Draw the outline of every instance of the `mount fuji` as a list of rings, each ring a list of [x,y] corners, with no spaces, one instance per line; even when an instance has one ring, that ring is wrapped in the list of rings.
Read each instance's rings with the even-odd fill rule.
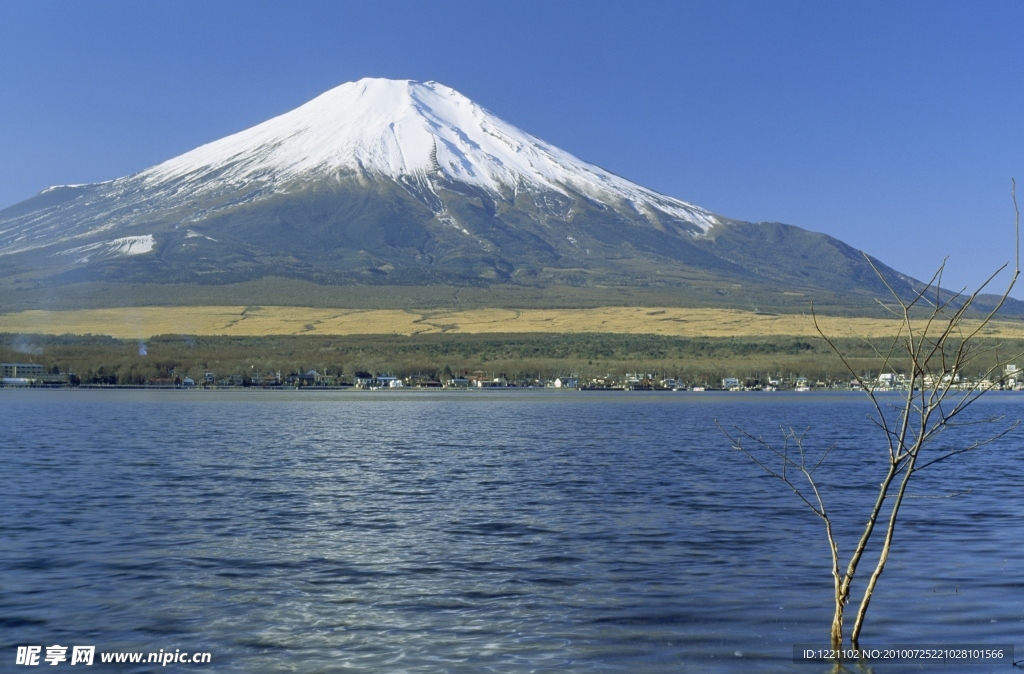
[[[862,255],[836,239],[784,224],[739,222],[641,186],[577,158],[505,122],[449,87],[433,82],[364,79],[342,85],[285,114],[127,177],[96,184],[55,186],[0,212],[0,286],[32,298],[39,289],[116,286],[122,289],[174,285],[178,294],[202,293],[212,288],[249,288],[246,303],[276,303],[273,287],[334,289],[340,298],[371,286],[486,288],[505,293],[574,289],[582,295],[618,293],[620,303],[633,292],[660,292],[680,303],[779,307],[816,296],[836,305],[861,303],[886,290]],[[875,261],[890,283],[907,291],[917,282]]]

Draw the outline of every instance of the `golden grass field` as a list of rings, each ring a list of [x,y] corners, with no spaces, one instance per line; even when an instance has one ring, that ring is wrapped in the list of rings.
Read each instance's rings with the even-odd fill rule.
[[[736,310],[641,307],[608,307],[592,309],[480,309],[460,311],[355,310],[273,306],[149,307],[46,311],[25,311],[0,315],[0,332],[20,333],[109,335],[116,338],[137,339],[163,334],[210,336],[326,335],[457,333],[609,333],[650,334],[684,337],[759,337],[775,335],[817,336],[809,315],[793,314],[770,315]],[[881,319],[819,316],[818,322],[827,335],[838,337],[880,337],[894,334],[899,322]],[[985,330],[987,337],[1024,338],[1024,321],[993,321]]]

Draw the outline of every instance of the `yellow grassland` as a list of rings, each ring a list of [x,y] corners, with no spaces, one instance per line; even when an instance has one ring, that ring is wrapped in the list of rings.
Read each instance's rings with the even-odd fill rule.
[[[357,310],[272,306],[226,306],[146,307],[48,311],[33,310],[0,315],[0,332],[21,333],[109,335],[118,338],[146,338],[161,334],[182,334],[208,336],[324,335],[458,333],[577,333],[586,332],[648,334],[685,337],[759,337],[775,335],[812,336],[817,334],[809,315],[793,314],[770,315],[736,310],[641,307],[607,307],[592,309],[517,310],[489,309],[454,311]],[[819,316],[819,323],[826,334],[838,337],[880,337],[894,334],[899,322],[882,319]],[[984,328],[987,336],[1024,339],[1024,321],[998,321]]]

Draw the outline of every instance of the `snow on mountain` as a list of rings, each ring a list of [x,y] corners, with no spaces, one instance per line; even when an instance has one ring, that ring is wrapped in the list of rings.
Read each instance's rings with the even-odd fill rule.
[[[241,132],[200,147],[147,170],[138,176],[151,188],[181,181],[179,189],[214,190],[226,185],[285,184],[293,180],[319,177],[343,171],[362,172],[390,178],[408,177],[424,179],[438,172],[452,180],[477,186],[497,195],[529,187],[565,193],[568,187],[602,202],[626,201],[640,212],[659,211],[695,224],[705,231],[718,221],[713,214],[691,204],[656,193],[581,160],[501,120],[451,88],[435,82],[423,83],[382,79],[365,79],[342,85],[285,114]]]
[[[75,263],[84,263],[97,260],[146,254],[152,251],[155,244],[154,235],[148,235],[123,237],[107,241],[99,242],[60,251],[55,255],[73,256],[78,257]]]
[[[568,220],[575,211],[570,205],[581,196],[600,208],[611,208],[630,220],[647,218],[661,228],[667,220],[678,231],[697,236],[719,222],[717,216],[694,205],[654,192],[577,158],[497,118],[456,91],[439,83],[365,79],[341,85],[289,112],[248,129],[200,147],[133,175],[97,184],[51,186],[32,199],[0,212],[0,257],[69,243],[77,247],[155,231],[157,246],[162,240],[161,227],[193,227],[231,209],[333,180],[392,181],[430,209],[438,220],[470,236],[471,232],[451,214],[440,191],[459,183],[483,190],[508,204],[527,194],[551,221]],[[553,193],[568,196],[566,204],[550,198]]]

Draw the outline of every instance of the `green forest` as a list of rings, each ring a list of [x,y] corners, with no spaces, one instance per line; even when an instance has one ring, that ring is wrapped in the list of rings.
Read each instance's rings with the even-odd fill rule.
[[[190,377],[199,382],[208,371],[220,378],[236,375],[252,378],[278,372],[284,375],[312,370],[350,379],[357,372],[427,377],[474,373],[505,377],[512,380],[574,375],[587,382],[592,378],[635,372],[658,374],[695,385],[714,385],[729,376],[745,381],[804,377],[814,381],[849,380],[849,373],[823,340],[804,338],[682,338],[652,335],[584,333],[580,334],[468,334],[237,337],[199,337],[183,335],[162,335],[144,341],[116,339],[102,336],[0,334],[0,359],[4,362],[30,362],[44,365],[47,372],[74,373],[82,383],[133,385],[159,378]],[[878,354],[888,349],[888,341],[841,340],[836,343],[859,374],[878,374],[883,364]],[[1024,350],[1024,340],[988,345],[989,351],[977,363],[978,373],[999,362],[1007,362]],[[899,372],[899,359],[893,369]]]

